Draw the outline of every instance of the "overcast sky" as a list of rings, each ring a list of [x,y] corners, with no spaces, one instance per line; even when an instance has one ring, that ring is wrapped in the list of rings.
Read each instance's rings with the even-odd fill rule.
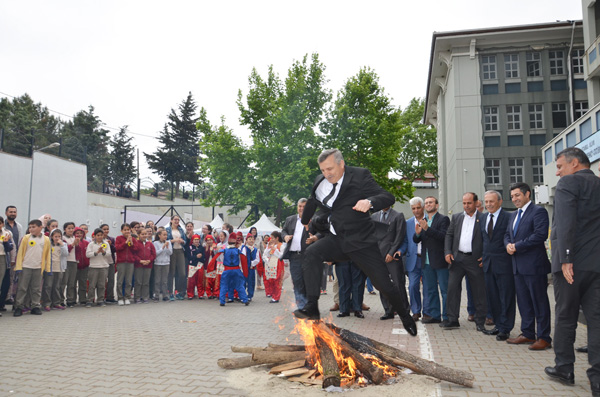
[[[248,142],[248,131],[239,125],[236,101],[238,89],[247,94],[249,74],[254,66],[264,76],[270,64],[282,78],[294,60],[299,60],[306,54],[317,52],[325,66],[330,89],[336,91],[363,66],[369,66],[379,74],[381,84],[397,106],[405,107],[413,97],[425,97],[432,32],[581,19],[581,2],[576,0],[550,0],[370,1],[201,1],[197,0],[165,1],[81,1],[18,1],[0,0],[0,96],[27,94],[52,110],[71,115],[92,105],[105,125],[113,128],[128,125],[141,152],[152,152],[158,142],[155,138],[165,122],[170,109],[176,107],[191,91],[198,105],[206,108],[211,122],[216,125],[222,115],[238,135]],[[151,175],[142,156],[141,177],[159,178]]]

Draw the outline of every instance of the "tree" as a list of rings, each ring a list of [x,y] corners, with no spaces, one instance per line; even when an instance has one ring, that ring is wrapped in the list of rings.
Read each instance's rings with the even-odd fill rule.
[[[397,169],[397,160],[403,149],[401,141],[402,134],[399,123],[400,112],[391,104],[391,100],[379,84],[379,79],[376,73],[368,68],[361,68],[358,74],[348,79],[344,86],[339,92],[326,121],[321,124],[321,130],[324,135],[324,146],[328,148],[337,148],[344,154],[345,162],[349,165],[363,167],[369,169],[378,184],[393,194],[397,200],[405,200],[412,197],[413,188],[411,182],[396,178],[390,178],[390,173]]]
[[[175,189],[178,193],[181,182],[189,182],[195,185],[198,181],[197,170],[200,151],[199,146],[199,133],[196,128],[197,119],[195,115],[197,107],[190,91],[187,97],[178,107],[178,113],[173,108],[168,116],[168,121],[164,126],[159,138],[161,144],[153,154],[144,153],[147,159],[150,168],[162,177],[175,185]]]
[[[427,172],[437,176],[438,167],[437,156],[437,133],[434,127],[422,124],[422,120],[424,111],[424,99],[413,98],[407,108],[402,111],[399,118],[402,151],[398,157],[398,165],[395,170],[399,174],[403,176],[409,181],[413,181],[424,177]]]
[[[127,132],[127,126],[122,126],[118,133],[114,135],[110,142],[111,147],[108,168],[109,179],[122,189],[122,188],[135,180],[137,175],[137,171],[134,164],[135,154],[135,148],[131,143],[132,139]]]
[[[259,211],[275,217],[278,224],[288,214],[292,212],[297,199],[307,195],[318,170],[316,159],[320,150],[319,142],[315,129],[323,116],[325,105],[331,98],[331,92],[325,88],[326,80],[324,75],[325,67],[320,61],[317,54],[313,54],[309,60],[306,54],[301,61],[295,61],[289,69],[283,83],[270,66],[265,80],[253,69],[249,79],[249,91],[244,101],[241,89],[238,95],[238,106],[241,113],[240,122],[250,129],[253,144],[249,149],[249,162],[251,166],[248,180],[251,185],[244,191],[247,196],[246,204],[255,206]]]

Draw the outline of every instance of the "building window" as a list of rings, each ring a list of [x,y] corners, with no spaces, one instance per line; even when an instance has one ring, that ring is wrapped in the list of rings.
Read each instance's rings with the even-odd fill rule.
[[[542,146],[546,144],[546,135],[544,134],[530,134],[530,145],[533,146]]]
[[[572,147],[576,145],[576,134],[575,130],[573,130],[566,135],[566,142],[567,148],[570,147]]]
[[[501,141],[500,136],[493,136],[489,137],[484,137],[484,147],[501,147]]]
[[[560,75],[564,74],[564,55],[563,51],[549,51],[550,69],[550,75]]]
[[[529,112],[530,126],[529,124],[530,129],[543,129],[543,104],[529,104]]]
[[[519,54],[504,54],[505,78],[519,78]]]
[[[498,106],[491,106],[489,107],[484,107],[484,131],[498,131]]]
[[[509,169],[510,183],[523,182],[524,178],[524,162],[522,158],[518,158],[514,159],[509,159]]]
[[[494,55],[490,56],[482,56],[482,63],[483,79],[486,80],[492,80],[497,79],[496,70],[496,57],[497,56]]]
[[[542,184],[543,182],[543,171],[542,158],[540,157],[533,157],[532,159],[531,157],[531,162],[533,178],[533,183],[536,184]]]
[[[576,120],[583,116],[588,110],[588,101],[576,101],[574,105],[575,115],[575,120]]]
[[[527,77],[532,77],[541,76],[541,54],[538,52],[526,52]]]
[[[506,105],[507,119],[507,130],[521,130],[521,105]]]
[[[577,49],[572,51],[572,61],[573,73],[576,74],[583,74],[584,72],[584,57],[585,51],[582,49]]]
[[[546,165],[551,164],[553,160],[552,153],[552,148],[548,148],[544,153],[545,166]]]
[[[509,135],[507,140],[508,146],[523,146],[523,136],[521,135]]]
[[[552,103],[552,112],[553,128],[565,128],[567,125],[567,112],[565,103]]]
[[[486,183],[489,184],[496,185],[500,184],[500,159],[486,159]]]
[[[564,148],[564,144],[562,139],[557,141],[556,142],[554,146],[555,152],[557,154],[561,152]]]
[[[582,141],[592,135],[592,129],[591,118],[588,118],[588,119],[581,123],[580,126],[580,140]]]

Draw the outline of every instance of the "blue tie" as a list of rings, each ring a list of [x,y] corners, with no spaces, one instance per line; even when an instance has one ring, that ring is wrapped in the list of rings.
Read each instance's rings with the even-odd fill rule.
[[[522,210],[523,209],[519,209],[518,212],[517,218],[513,229],[513,234],[516,235],[521,218]]]

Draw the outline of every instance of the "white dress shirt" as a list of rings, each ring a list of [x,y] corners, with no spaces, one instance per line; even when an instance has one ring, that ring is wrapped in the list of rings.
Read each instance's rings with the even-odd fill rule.
[[[528,202],[528,203],[524,205],[521,209],[522,211],[521,216],[521,220],[525,212],[531,203],[531,201]],[[515,218],[513,222],[513,231],[518,217],[518,212],[517,212],[517,216],[515,216]],[[518,211],[519,209],[516,210]]]
[[[494,229],[499,215],[501,211],[501,208],[499,208],[499,209],[492,213],[493,212],[488,213],[488,215],[486,221],[485,229],[487,232],[490,219],[493,219],[493,227]],[[493,218],[490,218],[491,215],[493,215]]]
[[[299,215],[297,215],[296,225],[295,228],[292,240],[291,239],[290,251],[295,252],[301,251],[301,243],[302,235],[304,227],[301,222],[301,220]]]
[[[458,250],[464,253],[472,253],[472,245],[473,233],[478,212],[477,211],[470,217],[465,211],[462,225],[460,241],[459,242]]]
[[[322,203],[327,206],[332,207],[338,195],[342,185],[345,174],[344,173],[337,183],[335,187],[336,190],[334,194],[331,199],[329,199],[327,203],[323,203],[323,199],[329,195],[333,188],[333,184],[329,182],[326,178],[323,179],[317,188],[315,192],[316,199]],[[335,235],[337,234],[332,224],[330,222],[330,231]]]

